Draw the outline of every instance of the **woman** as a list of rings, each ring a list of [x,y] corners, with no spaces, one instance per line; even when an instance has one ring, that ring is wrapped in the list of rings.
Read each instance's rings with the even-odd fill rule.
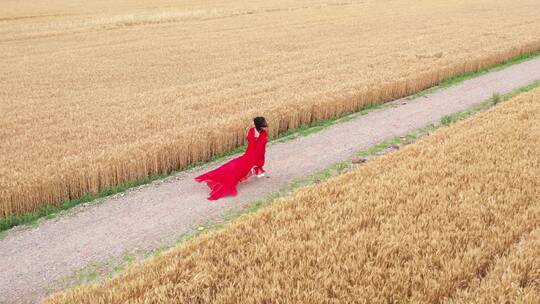
[[[243,155],[228,162],[218,168],[194,178],[198,182],[206,182],[211,191],[208,200],[216,200],[222,197],[231,195],[233,196],[237,195],[237,191],[236,187],[238,183],[246,179],[253,174],[259,177],[264,176],[264,172],[265,152],[267,140],[267,133],[266,129],[268,126],[264,117],[257,117],[253,119],[255,127],[250,128],[247,135],[248,145],[246,150]]]

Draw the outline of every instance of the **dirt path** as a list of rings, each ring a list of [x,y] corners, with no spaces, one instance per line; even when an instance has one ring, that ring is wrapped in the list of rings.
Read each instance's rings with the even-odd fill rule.
[[[271,177],[263,179],[251,179],[238,187],[240,193],[237,197],[211,202],[205,199],[208,192],[205,186],[194,182],[192,178],[217,164],[202,167],[181,173],[164,181],[158,182],[128,191],[122,196],[109,197],[102,203],[78,208],[54,219],[42,221],[35,227],[11,230],[0,244],[0,303],[36,303],[54,282],[89,264],[121,257],[126,253],[138,250],[151,250],[175,239],[198,225],[217,219],[229,210],[243,206],[281,189],[293,180],[314,173],[349,157],[356,151],[364,149],[384,140],[416,129],[437,121],[445,115],[460,111],[489,98],[496,92],[504,93],[526,85],[540,78],[540,58],[466,81],[449,89],[442,90],[425,97],[395,102],[396,106],[375,111],[346,122],[334,125],[322,131],[286,142],[271,145],[267,152],[267,170]]]

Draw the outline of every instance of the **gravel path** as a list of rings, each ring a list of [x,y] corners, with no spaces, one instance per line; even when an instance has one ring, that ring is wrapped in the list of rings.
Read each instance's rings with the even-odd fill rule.
[[[206,187],[193,181],[194,176],[218,164],[209,165],[180,173],[173,177],[128,191],[124,194],[105,199],[103,203],[80,207],[54,219],[41,221],[36,227],[10,230],[0,244],[0,303],[34,303],[39,301],[54,282],[90,264],[111,259],[136,250],[150,250],[161,246],[190,231],[198,225],[218,219],[229,210],[243,206],[281,189],[293,180],[311,174],[350,157],[355,152],[369,147],[379,142],[438,121],[445,115],[460,111],[489,98],[496,92],[504,93],[529,84],[540,78],[540,58],[469,80],[448,89],[438,91],[428,96],[394,102],[396,106],[382,109],[330,127],[319,132],[287,142],[272,144],[267,151],[267,169],[271,178],[258,179],[253,178],[239,186],[240,195],[213,202],[205,200],[208,191]]]

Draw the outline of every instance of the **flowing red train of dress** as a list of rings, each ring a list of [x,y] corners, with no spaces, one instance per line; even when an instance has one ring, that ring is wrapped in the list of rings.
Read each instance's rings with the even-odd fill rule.
[[[265,152],[267,140],[267,132],[264,130],[261,131],[258,137],[255,137],[255,128],[251,128],[248,132],[247,137],[248,143],[248,147],[243,155],[232,160],[213,170],[199,176],[194,179],[198,182],[205,182],[211,190],[208,200],[216,200],[225,196],[233,196],[237,195],[237,184],[247,178],[253,173],[257,175],[264,173]]]

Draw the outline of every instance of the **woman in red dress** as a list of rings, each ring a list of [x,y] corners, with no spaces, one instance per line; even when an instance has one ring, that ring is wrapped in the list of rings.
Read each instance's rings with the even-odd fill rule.
[[[250,176],[254,174],[258,177],[264,176],[264,172],[265,152],[267,140],[267,134],[266,129],[268,126],[264,117],[255,117],[254,122],[255,128],[250,128],[247,135],[248,145],[246,150],[243,155],[224,164],[218,168],[201,175],[194,179],[198,182],[206,182],[211,191],[208,200],[216,200],[225,196],[233,196],[237,195],[237,191],[236,187],[238,183],[246,179]]]

